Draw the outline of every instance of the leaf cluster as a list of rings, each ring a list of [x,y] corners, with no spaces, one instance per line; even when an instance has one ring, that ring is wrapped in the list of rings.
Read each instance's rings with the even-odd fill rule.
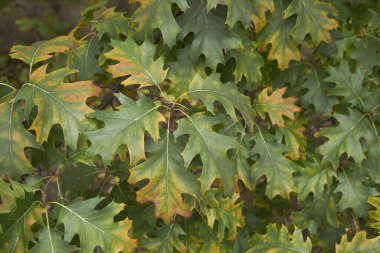
[[[23,62],[28,76],[25,83],[0,83],[0,252],[151,252],[378,252],[380,248],[380,138],[380,2],[373,0],[353,0],[331,1],[309,0],[130,0],[123,10],[110,6],[107,0],[100,0],[83,10],[78,24],[69,34],[26,46],[12,46],[10,57]]]

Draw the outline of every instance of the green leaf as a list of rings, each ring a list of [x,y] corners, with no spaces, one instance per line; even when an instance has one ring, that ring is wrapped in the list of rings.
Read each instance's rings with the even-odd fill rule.
[[[207,12],[214,8],[216,8],[217,4],[223,5],[223,4],[228,6],[227,13],[227,18],[226,23],[231,29],[239,20],[247,30],[252,26],[252,21],[255,25],[255,31],[259,32],[266,24],[266,19],[265,15],[268,10],[272,12],[274,11],[274,5],[273,0],[252,1],[236,0],[238,1],[226,0],[208,0],[207,3]]]
[[[114,156],[118,154],[124,161],[125,157],[125,146],[127,146],[130,157],[130,164],[135,165],[140,159],[145,159],[144,136],[146,130],[157,143],[159,136],[159,122],[165,121],[164,117],[157,110],[158,107],[148,98],[140,93],[139,100],[135,101],[122,94],[115,94],[121,104],[118,111],[97,111],[87,116],[91,118],[97,118],[105,123],[105,127],[97,130],[86,132],[83,134],[90,140],[91,145],[87,151],[88,155],[93,156],[99,154],[101,155],[105,164],[110,164]]]
[[[362,138],[369,140],[373,139],[371,126],[365,115],[355,110],[349,110],[349,115],[337,114],[333,116],[340,122],[338,126],[323,128],[317,133],[317,136],[324,136],[328,138],[327,142],[317,148],[317,152],[323,156],[323,162],[330,161],[335,169],[338,167],[339,161],[342,154],[346,153],[348,157],[353,157],[356,163],[360,165],[362,161],[365,157],[360,140]]]
[[[93,37],[91,37],[90,40],[83,42],[81,46],[71,51],[70,55],[71,57],[72,63],[70,67],[78,70],[77,76],[79,81],[89,80],[93,79],[95,73],[102,73],[103,71],[99,66],[96,56],[100,54],[98,46],[98,41]]]
[[[109,59],[118,61],[120,62],[107,68],[107,71],[111,73],[114,78],[130,75],[127,79],[122,82],[122,84],[127,85],[140,84],[141,87],[153,85],[159,85],[165,78],[168,70],[163,70],[164,59],[160,58],[155,61],[153,60],[156,48],[150,41],[146,41],[140,46],[136,44],[132,37],[130,37],[125,41],[112,40],[110,44],[113,48],[110,52],[103,54]]]
[[[105,8],[105,6],[108,2],[108,0],[100,0],[88,5],[81,13],[81,17],[84,19],[89,19],[89,20],[93,18],[93,16],[94,12],[102,8]]]
[[[228,6],[226,24],[231,28],[238,22],[240,21],[246,29],[249,29],[252,25],[252,15],[254,11],[253,8],[251,1],[241,0],[226,0],[227,6]]]
[[[172,223],[176,214],[186,217],[190,217],[192,211],[189,205],[183,199],[182,194],[187,194],[198,197],[199,186],[194,176],[186,170],[183,163],[183,159],[178,148],[172,139],[167,136],[162,139],[151,153],[149,157],[146,161],[131,169],[131,174],[128,182],[135,183],[145,179],[149,179],[149,183],[141,189],[137,191],[137,201],[142,202],[152,201],[155,205],[155,217],[163,219],[165,223]]]
[[[0,104],[3,103],[10,102],[11,99],[13,99],[16,93],[16,89],[12,86],[8,84],[0,82]]]
[[[201,1],[192,1],[190,4],[190,9],[183,15],[179,18],[179,22],[183,30],[183,37],[190,33],[194,33],[194,38],[192,42],[190,50],[193,62],[197,61],[200,55],[205,55],[205,65],[215,70],[218,63],[224,63],[225,60],[223,52],[232,49],[240,48],[242,45],[241,39],[224,25],[225,15],[224,11],[218,8],[207,13],[204,3],[207,1]]]
[[[237,81],[242,80],[243,74],[249,83],[257,83],[262,80],[262,75],[260,69],[264,66],[264,62],[260,54],[256,50],[256,45],[252,43],[252,44],[247,45],[243,48],[231,50],[231,56],[235,59],[236,63],[236,67],[234,71],[235,80]]]
[[[252,190],[254,185],[251,181],[250,174],[251,167],[248,162],[247,160],[249,157],[249,147],[247,142],[248,138],[247,137],[245,141],[243,135],[240,139],[240,145],[237,150],[236,153],[235,160],[235,164],[237,172],[237,179],[239,179],[244,183],[246,188]]]
[[[93,28],[98,31],[98,34],[99,38],[102,38],[104,34],[108,34],[111,38],[117,38],[119,34],[126,36],[130,35],[132,29],[130,25],[131,21],[127,18],[124,15],[124,13],[115,11],[115,8],[108,8],[110,9],[105,9],[100,15],[98,19],[93,23]]]
[[[245,225],[245,221],[242,212],[243,202],[236,204],[236,203],[239,198],[239,194],[234,194],[230,197],[223,197],[223,192],[216,189],[210,189],[206,194],[203,201],[201,199],[200,206],[201,212],[206,215],[207,219],[208,226],[212,229],[217,220],[218,224],[218,228],[217,239],[222,240],[225,236],[225,230],[228,229],[227,240],[232,240],[236,239],[238,227],[243,228]]]
[[[97,95],[98,89],[93,85],[91,81],[85,81],[70,83],[64,82],[65,77],[77,71],[66,68],[59,69],[46,74],[47,65],[43,65],[32,73],[29,82],[24,84],[22,88],[18,93],[15,100],[25,100],[25,116],[28,120],[34,106],[38,106],[38,113],[30,128],[36,132],[36,140],[40,143],[47,141],[51,128],[56,124],[60,124],[63,130],[65,141],[69,147],[75,148],[77,144],[79,132],[83,131],[89,127],[85,114],[93,111],[84,103],[88,97]]]
[[[240,180],[246,185],[244,186],[252,191],[254,184],[252,184],[250,177],[250,173],[251,167],[248,162],[249,157],[250,143],[250,138],[246,132],[247,125],[243,126],[241,121],[236,121],[238,122],[233,121],[230,117],[226,117],[222,114],[220,118],[223,123],[224,127],[223,131],[220,133],[231,136],[240,136],[239,146],[236,150],[232,156],[233,160],[234,160],[237,173],[235,177],[236,183],[234,184],[238,185],[238,180]]]
[[[367,218],[368,214],[369,205],[367,202],[368,197],[371,196],[378,195],[376,189],[367,186],[363,183],[365,175],[362,171],[356,168],[348,168],[341,171],[338,175],[338,179],[339,183],[334,192],[341,192],[342,196],[340,200],[337,204],[338,210],[342,211],[348,208],[352,208],[354,212],[358,217]]]
[[[39,148],[39,145],[37,144],[33,135],[25,129],[22,123],[24,118],[19,104],[14,102],[0,104],[0,141],[2,144],[0,147],[0,175],[7,175],[10,177],[17,178],[23,174],[30,173],[34,171],[24,152],[25,147],[30,147]]]
[[[114,222],[114,216],[124,209],[124,204],[118,204],[112,202],[102,209],[95,209],[97,206],[104,198],[95,197],[95,198],[84,200],[77,199],[67,205],[56,202],[54,202],[55,206],[59,209],[58,224],[64,224],[65,230],[64,240],[71,241],[75,234],[78,234],[80,238],[80,250],[84,253],[93,253],[96,246],[98,246],[102,248],[104,252],[132,252],[136,245],[136,241],[128,236],[128,232],[131,227],[131,222],[127,219],[120,222]]]
[[[294,113],[301,111],[301,108],[295,105],[294,105],[299,99],[292,97],[283,98],[283,95],[286,91],[286,87],[273,91],[271,95],[268,95],[268,88],[264,88],[257,98],[255,103],[253,105],[254,108],[262,118],[265,118],[265,113],[267,113],[273,125],[277,125],[280,127],[285,127],[284,121],[282,117],[285,116],[292,120],[296,120],[295,119]]]
[[[327,115],[331,114],[333,107],[338,101],[336,98],[327,96],[328,87],[327,83],[323,79],[327,76],[322,70],[313,68],[312,72],[306,76],[306,80],[303,82],[302,87],[308,90],[301,98],[301,104],[305,107],[312,105],[318,114]]]
[[[270,225],[267,229],[267,233],[264,235],[254,235],[252,241],[252,245],[253,245],[247,253],[290,253],[294,252],[305,253],[310,253],[312,249],[312,243],[308,238],[306,242],[303,241],[302,231],[296,227],[293,234],[289,234],[289,233],[286,227],[281,227],[279,231],[275,225]]]
[[[268,60],[277,60],[278,66],[281,71],[288,68],[290,60],[301,61],[301,54],[295,43],[291,39],[289,35],[292,28],[292,24],[290,20],[282,20],[282,13],[280,9],[277,9],[273,15],[271,22],[259,33],[258,37],[258,41],[259,47],[263,48],[269,44],[272,44],[268,56]]]
[[[177,60],[171,63],[169,67],[168,74],[167,78],[171,81],[169,88],[168,93],[178,96],[182,95],[188,91],[190,82],[193,80],[197,73],[201,71],[199,66],[188,59],[191,59],[191,55],[189,51],[189,48],[185,48],[177,51]]]
[[[233,245],[233,241],[221,240],[218,239],[215,231],[210,229],[207,224],[203,219],[196,222],[187,223],[186,230],[187,239],[186,237],[187,247],[187,252],[192,253],[207,253],[211,252],[216,253],[228,253],[232,252]]]
[[[182,252],[186,252],[186,248],[185,244],[181,241],[180,237],[186,234],[178,223],[174,223],[172,224],[163,226],[163,227],[152,232],[152,237],[144,238],[141,241],[141,247],[146,248],[149,252],[156,253],[165,253]]]
[[[305,163],[304,169],[299,173],[295,174],[295,180],[298,190],[298,197],[302,200],[306,199],[310,193],[313,193],[314,199],[322,199],[324,194],[325,186],[328,185],[332,177],[336,175],[335,171],[327,167],[326,168],[322,167],[319,163],[311,163],[307,162],[309,163]]]
[[[246,124],[250,129],[253,129],[254,121],[254,113],[252,109],[249,97],[245,96],[239,92],[235,85],[231,83],[221,83],[219,74],[213,73],[205,79],[198,75],[196,75],[189,85],[189,89],[188,94],[194,99],[200,99],[205,105],[208,111],[212,113],[214,112],[214,105],[215,101],[220,102],[224,107],[228,115],[230,115],[235,121],[237,120],[234,108],[238,109],[242,114]]]
[[[233,192],[233,180],[236,173],[232,161],[227,156],[227,150],[239,147],[236,138],[219,134],[213,131],[212,127],[221,122],[216,118],[206,116],[202,113],[197,113],[177,121],[178,127],[174,134],[176,138],[184,134],[189,135],[189,139],[185,149],[182,153],[186,167],[188,167],[196,155],[199,154],[202,160],[203,165],[202,169],[202,173],[199,179],[201,183],[201,190],[203,193],[207,191],[216,179],[220,179],[223,185],[225,193],[230,196]]]
[[[11,47],[10,56],[12,58],[21,60],[26,63],[32,68],[33,65],[39,62],[49,59],[53,57],[53,53],[64,53],[77,46],[78,46],[79,42],[75,38],[71,36],[62,36],[46,41],[40,41],[33,44],[29,46],[23,46],[19,45]]]
[[[372,72],[372,68],[380,65],[380,44],[378,38],[373,36],[374,37],[366,37],[362,39],[355,43],[357,47],[350,52],[350,57],[358,62],[359,65],[363,66],[366,71],[371,74]]]
[[[337,211],[333,191],[326,190],[322,194],[324,195],[317,198],[312,199],[308,198],[300,202],[300,208],[302,209],[296,212],[292,213],[294,220],[295,225],[303,229],[308,229],[308,231],[317,241],[313,243],[320,246],[325,245],[330,248],[334,247],[335,243],[339,236],[336,230],[338,225]],[[324,186],[323,189],[327,189]]]
[[[24,198],[16,199],[16,209],[9,213],[0,215],[1,234],[0,237],[0,244],[5,252],[15,252],[15,250],[18,252],[26,252],[28,245],[29,241],[32,236],[31,226],[35,223],[43,224],[42,217],[42,213],[47,211],[41,207],[39,203],[34,201],[33,193],[26,193]]]
[[[176,3],[182,11],[186,11],[189,7],[186,0],[135,0],[141,4],[141,5],[137,10],[132,17],[132,21],[138,24],[138,30],[147,38],[152,38],[153,29],[157,28],[161,31],[164,43],[165,43],[171,48],[176,42],[177,35],[181,32],[181,28],[178,25],[172,13],[172,5]]]
[[[265,175],[267,179],[266,195],[271,198],[279,195],[285,198],[288,198],[290,192],[296,192],[296,187],[293,181],[293,173],[299,170],[298,166],[293,162],[283,157],[283,153],[288,150],[283,146],[275,142],[275,137],[269,134],[263,132],[257,127],[258,131],[254,134],[253,138],[255,145],[251,152],[252,155],[259,155],[260,157],[253,166],[251,170],[251,174],[254,183],[261,177]]]
[[[8,180],[11,182],[7,184],[4,180],[0,179],[0,197],[1,201],[0,208],[0,214],[3,213],[7,213],[11,212],[15,207],[16,209],[16,199],[21,198],[23,198],[25,195],[24,189],[22,184],[12,180]]]
[[[349,242],[347,238],[346,237],[342,238],[341,242],[337,245],[336,250],[337,253],[353,253],[358,252],[373,253],[377,253],[379,248],[380,242],[380,237],[369,239],[366,238],[366,232],[364,231],[360,231],[354,236],[353,240]]]
[[[219,4],[222,4],[222,0],[208,0],[207,3],[206,8],[207,12],[208,12],[213,9],[217,7],[216,6]]]
[[[302,42],[306,35],[310,35],[311,38],[317,46],[321,41],[330,42],[331,38],[329,31],[338,28],[339,25],[337,21],[333,19],[328,17],[334,15],[335,17],[338,13],[331,3],[327,3],[316,0],[292,0],[292,1],[285,11],[284,14],[284,18],[287,18],[293,15],[297,15],[297,20],[295,26],[291,29],[291,34],[298,42]]]
[[[367,156],[367,159],[363,161],[362,165],[359,165],[355,163],[350,164],[356,167],[360,170],[365,170],[369,177],[374,183],[379,184],[380,182],[380,175],[378,172],[380,161],[379,149],[377,148],[373,148],[375,149],[371,149]]]
[[[370,226],[378,230],[380,230],[380,197],[378,197],[370,196],[368,199],[368,203],[376,208],[376,210],[369,211],[369,215],[370,219],[374,221],[374,222],[370,224]]]
[[[77,250],[79,249],[73,245],[71,245],[63,240],[61,235],[59,232],[52,228],[48,227],[46,227],[37,233],[38,243],[28,252],[33,253],[64,253],[71,252]]]
[[[363,85],[364,76],[364,72],[360,68],[356,68],[355,72],[351,73],[347,61],[345,61],[336,68],[330,66],[328,69],[329,77],[325,79],[325,81],[335,83],[335,87],[328,90],[328,95],[332,96],[331,95],[345,98],[340,102],[347,103],[351,103],[354,107],[359,105],[365,109],[367,106],[365,102],[370,95],[367,88]]]

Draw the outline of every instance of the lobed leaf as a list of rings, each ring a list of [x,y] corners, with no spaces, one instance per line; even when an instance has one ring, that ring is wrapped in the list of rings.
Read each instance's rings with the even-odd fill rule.
[[[220,75],[216,74],[212,74],[205,79],[204,79],[198,75],[196,75],[189,85],[189,89],[188,94],[194,99],[200,99],[205,105],[208,111],[213,112],[214,110],[214,104],[216,100],[221,103],[225,109],[228,115],[230,115],[235,121],[237,120],[234,108],[237,108],[242,114],[246,124],[250,129],[253,129],[254,119],[253,120],[254,113],[252,109],[249,97],[245,96],[239,92],[235,85],[228,83],[224,84],[220,82]]]
[[[327,3],[316,0],[292,0],[292,1],[287,8],[284,13],[284,18],[287,18],[293,15],[297,15],[297,20],[295,26],[292,28],[291,33],[292,35],[297,41],[302,42],[306,35],[310,35],[311,38],[316,46],[322,41],[331,42],[331,37],[329,31],[338,28],[339,24],[336,20],[328,17],[329,16],[338,14],[336,10],[331,3]]]
[[[302,231],[296,227],[294,232],[291,236],[285,227],[281,227],[279,231],[274,224],[267,228],[267,233],[264,235],[255,235],[252,240],[252,245],[253,245],[247,253],[251,253],[255,252],[260,253],[289,253],[294,252],[307,253],[311,253],[312,245],[310,239],[307,239],[305,243],[303,240]]]
[[[204,115],[203,113],[197,113],[177,121],[179,126],[173,135],[177,138],[182,135],[186,135],[190,136],[185,149],[182,153],[183,158],[184,156],[185,167],[188,167],[196,155],[199,154],[202,160],[202,173],[199,179],[201,183],[201,190],[203,193],[207,191],[216,179],[220,179],[223,185],[226,194],[231,195],[233,191],[233,181],[236,172],[232,162],[227,156],[227,150],[237,148],[238,144],[237,140],[233,137],[228,136],[216,133],[212,128],[215,125],[219,123],[218,119]]]
[[[177,23],[172,13],[172,5],[176,3],[181,10],[186,11],[189,7],[186,0],[136,0],[141,6],[137,10],[132,17],[132,21],[138,24],[138,30],[147,38],[151,38],[153,30],[156,28],[160,29],[162,34],[163,40],[170,48],[175,44],[177,35],[181,32],[181,29]]]
[[[85,136],[90,140],[91,145],[87,151],[88,155],[93,156],[99,154],[101,155],[105,164],[110,164],[114,156],[117,154],[123,159],[125,159],[125,146],[127,146],[130,158],[130,164],[135,165],[140,159],[145,159],[144,136],[145,130],[149,133],[153,139],[157,142],[159,138],[159,122],[164,121],[164,117],[157,111],[157,106],[148,98],[141,94],[139,96],[139,100],[135,101],[122,94],[115,94],[121,104],[118,111],[97,111],[87,116],[91,118],[95,118],[104,122],[106,127],[97,130],[85,132]]]
[[[25,100],[25,116],[28,120],[34,106],[38,106],[38,113],[29,129],[35,130],[37,143],[41,143],[47,141],[51,128],[56,124],[61,124],[67,145],[73,148],[77,146],[78,137],[79,133],[89,128],[90,126],[86,119],[85,114],[93,110],[86,105],[86,98],[97,95],[98,89],[93,85],[91,81],[85,81],[70,83],[64,82],[65,77],[77,71],[65,68],[46,73],[47,65],[44,65],[33,72],[28,83],[25,83],[15,98],[16,101],[21,100]]]
[[[159,85],[165,78],[168,70],[163,70],[163,58],[159,58],[155,62],[153,58],[156,50],[156,48],[150,41],[146,41],[139,47],[130,36],[126,41],[122,42],[123,41],[112,40],[110,44],[114,49],[104,55],[109,59],[118,61],[120,62],[107,68],[107,71],[111,73],[114,78],[128,76],[130,76],[121,83],[125,85],[140,84],[141,87],[153,85]]]
[[[74,37],[70,36],[61,36],[50,40],[37,42],[29,46],[23,46],[19,45],[11,47],[10,56],[12,58],[21,60],[26,63],[31,67],[37,63],[51,58],[53,53],[63,53],[67,52],[71,49],[76,47],[80,44]]]
[[[255,141],[255,145],[251,152],[252,155],[258,155],[260,156],[251,169],[251,176],[255,183],[261,176],[265,175],[267,179],[266,193],[270,199],[278,195],[288,199],[290,192],[296,192],[296,186],[294,182],[292,174],[297,171],[299,171],[299,167],[293,162],[283,157],[283,153],[288,149],[274,141],[274,136],[264,133],[258,128],[258,132],[254,134],[252,139]]]
[[[40,148],[36,141],[34,136],[26,129],[24,127],[22,123],[24,119],[20,104],[13,101],[10,103],[4,103],[0,104],[0,113],[2,117],[0,117],[0,141],[2,144],[0,147],[0,175],[7,175],[14,178],[17,178],[23,174],[29,173],[33,172],[33,168],[30,163],[25,154],[24,149],[28,147]]]
[[[195,63],[201,55],[205,55],[205,65],[215,70],[218,63],[225,63],[223,51],[226,50],[241,48],[242,44],[241,39],[225,26],[225,15],[220,9],[211,10],[208,14],[204,3],[207,1],[192,1],[190,4],[190,9],[179,18],[179,23],[183,30],[183,37],[191,33],[195,34],[190,49],[192,60]]]
[[[184,166],[182,157],[178,148],[170,136],[167,136],[159,142],[146,161],[131,169],[131,174],[128,182],[135,183],[144,179],[149,179],[149,183],[141,189],[137,191],[137,201],[142,202],[152,201],[155,205],[155,217],[163,219],[165,223],[172,223],[177,214],[186,217],[190,217],[192,211],[190,207],[184,200],[182,195],[186,193],[196,198],[199,194],[199,185],[195,178],[191,173],[187,172]]]
[[[59,209],[58,224],[64,224],[65,228],[65,234],[64,239],[67,241],[71,241],[75,234],[78,234],[81,240],[80,247],[80,251],[84,253],[93,253],[96,246],[100,246],[105,252],[132,252],[136,245],[136,240],[129,237],[128,232],[131,227],[131,223],[128,219],[118,222],[114,222],[114,216],[124,209],[124,204],[118,204],[112,202],[102,209],[95,209],[96,207],[104,198],[95,197],[87,200],[83,200],[77,199],[66,205],[55,202],[55,206]]]
[[[294,113],[301,111],[301,108],[295,105],[298,99],[294,97],[283,98],[283,94],[284,94],[287,88],[282,88],[274,91],[271,95],[268,95],[268,88],[264,88],[253,105],[255,109],[262,118],[265,118],[265,113],[267,113],[273,125],[277,125],[280,127],[285,127],[284,121],[282,117],[285,116],[292,120],[296,119],[295,118]]]
[[[380,237],[369,239],[366,238],[366,232],[364,231],[360,231],[360,232],[356,234],[352,241],[349,242],[347,238],[345,237],[343,238],[339,244],[337,244],[336,251],[338,253],[348,253],[359,252],[372,253],[376,253],[378,250],[378,246],[380,243]]]

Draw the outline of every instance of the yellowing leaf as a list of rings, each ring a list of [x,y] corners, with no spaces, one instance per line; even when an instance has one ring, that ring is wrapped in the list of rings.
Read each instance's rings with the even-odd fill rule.
[[[18,59],[23,61],[32,67],[35,64],[53,57],[53,53],[64,53],[77,46],[81,43],[71,36],[61,36],[47,41],[40,41],[35,43],[30,46],[24,46],[18,45],[11,48],[10,54],[11,58]]]
[[[114,155],[119,154],[121,159],[125,160],[125,145],[127,146],[130,157],[130,163],[134,165],[141,159],[145,159],[144,136],[146,130],[157,143],[159,136],[159,122],[165,121],[164,117],[157,110],[158,107],[148,98],[141,94],[139,100],[135,101],[122,94],[115,94],[121,104],[118,111],[97,111],[87,116],[99,119],[105,123],[105,127],[94,131],[85,132],[86,137],[90,139],[91,145],[87,152],[90,155],[101,155],[105,164],[110,164]]]
[[[262,90],[253,106],[254,108],[262,118],[265,118],[265,113],[267,113],[273,125],[277,125],[280,127],[285,127],[283,116],[285,116],[292,120],[296,119],[295,118],[294,113],[301,111],[301,108],[293,104],[299,100],[294,97],[283,98],[283,94],[284,94],[287,88],[282,88],[274,91],[271,95],[268,95],[268,87]]]
[[[336,252],[339,253],[353,253],[357,252],[372,253],[378,253],[379,249],[380,241],[380,237],[378,237],[371,239],[367,239],[366,236],[366,232],[364,231],[360,231],[354,236],[353,240],[349,242],[347,238],[348,237],[343,237],[341,241],[336,247]]]
[[[147,38],[152,38],[152,31],[156,28],[160,29],[163,37],[163,41],[171,47],[175,44],[177,35],[179,34],[181,30],[176,21],[172,13],[172,5],[177,4],[185,12],[189,6],[185,0],[135,0],[141,4],[141,5],[137,10],[132,17],[132,21],[138,24],[138,30],[142,32]]]
[[[285,11],[284,14],[284,18],[287,18],[293,15],[297,15],[297,20],[295,25],[291,31],[292,36],[299,42],[302,42],[305,36],[309,34],[316,45],[318,45],[321,41],[330,42],[331,38],[329,31],[334,29],[338,27],[339,25],[337,21],[328,17],[332,15],[338,15],[336,10],[331,3],[327,3],[316,0],[292,0],[292,1]]]
[[[375,228],[378,230],[380,230],[380,197],[378,197],[370,196],[368,199],[368,203],[375,207],[376,209],[377,210],[373,210],[369,211],[369,216],[374,222],[375,223],[371,223],[371,227]]]
[[[128,182],[135,183],[144,179],[149,179],[149,183],[137,192],[137,201],[142,202],[152,201],[155,205],[155,216],[162,219],[167,223],[173,222],[174,216],[178,214],[185,217],[190,217],[192,211],[188,204],[183,199],[182,194],[186,193],[196,197],[198,196],[199,186],[194,176],[186,170],[183,163],[183,159],[178,149],[175,145],[174,140],[169,140],[169,135],[164,139],[162,139],[158,145],[146,161],[131,169],[131,174]]]
[[[61,124],[66,142],[70,147],[75,148],[77,144],[78,136],[79,132],[86,130],[89,126],[85,114],[93,111],[86,104],[86,98],[97,95],[98,89],[93,85],[91,81],[84,81],[72,83],[68,83],[64,82],[64,77],[77,71],[66,68],[59,69],[49,73],[46,73],[47,64],[32,72],[29,83],[25,83],[14,100],[25,100],[25,113],[27,120],[34,106],[38,106],[38,113],[30,128],[36,131],[36,140],[41,143],[47,140],[51,129],[55,124]]]
[[[255,25],[255,30],[256,32],[260,32],[265,26],[267,22],[266,17],[266,12],[269,11],[272,13],[275,11],[275,6],[273,0],[262,0],[258,1],[254,1],[252,2],[254,9],[254,13],[252,17],[252,19]]]
[[[273,16],[272,21],[259,33],[258,38],[258,42],[260,47],[264,47],[271,43],[271,47],[268,56],[268,60],[277,60],[279,69],[282,70],[288,68],[290,60],[301,61],[301,54],[295,43],[291,39],[289,34],[292,28],[290,20],[283,20],[281,10],[277,9]]]
[[[286,145],[292,150],[286,154],[290,159],[295,160],[300,160],[300,159],[304,160],[306,157],[306,136],[305,138],[303,131],[304,133],[305,128],[302,123],[302,119],[297,120],[299,121],[285,121],[284,127],[276,129],[278,134],[284,137]]]
[[[64,205],[54,201],[55,206],[59,209],[58,224],[64,224],[65,230],[65,240],[71,241],[75,234],[78,234],[80,238],[80,251],[84,253],[93,253],[96,246],[101,247],[104,252],[118,252],[122,251],[128,253],[133,251],[136,246],[136,240],[129,237],[128,233],[132,225],[131,221],[127,219],[119,222],[114,222],[114,216],[124,209],[124,204],[119,204],[112,202],[102,209],[94,209],[104,198],[95,197],[91,199],[85,200],[76,199],[68,205]]]
[[[121,83],[125,85],[140,84],[142,87],[152,85],[159,85],[165,78],[168,70],[163,70],[164,59],[160,58],[155,61],[153,59],[156,49],[156,48],[150,41],[146,41],[139,47],[130,36],[126,41],[122,42],[123,41],[112,40],[110,44],[113,48],[110,52],[104,54],[105,56],[110,59],[119,61],[119,63],[108,67],[107,71],[111,73],[114,78],[131,75]]]
[[[10,177],[17,178],[24,174],[29,173],[33,171],[32,167],[25,155],[24,150],[27,147],[39,148],[39,146],[36,142],[34,136],[24,128],[22,122],[24,118],[19,103],[12,102],[10,103],[4,103],[0,104],[0,144],[0,175],[6,175]]]
[[[212,127],[220,122],[217,118],[206,116],[202,113],[197,113],[178,121],[178,127],[174,134],[176,138],[185,134],[190,136],[185,149],[182,153],[185,163],[185,167],[188,167],[196,155],[199,154],[202,160],[203,165],[202,169],[202,173],[199,179],[201,183],[201,191],[205,193],[216,179],[220,179],[223,185],[225,193],[228,195],[232,194],[234,189],[233,184],[236,171],[232,162],[227,156],[227,150],[239,147],[236,138],[216,133],[212,128]]]
[[[223,197],[223,193],[215,189],[210,189],[207,193],[200,205],[201,211],[202,213],[206,214],[208,226],[212,229],[217,220],[218,222],[218,232],[217,236],[219,240],[223,239],[225,235],[225,229],[228,228],[227,240],[234,240],[237,235],[237,227],[243,228],[245,224],[245,221],[242,215],[243,202],[236,204],[236,202],[239,198],[239,194],[234,194],[230,197]]]
[[[16,199],[24,197],[25,193],[21,183],[18,183],[12,180],[8,180],[11,182],[9,183],[5,182],[4,180],[0,179],[0,196],[1,200],[0,209],[0,214],[4,213],[8,213],[12,211],[16,206]]]

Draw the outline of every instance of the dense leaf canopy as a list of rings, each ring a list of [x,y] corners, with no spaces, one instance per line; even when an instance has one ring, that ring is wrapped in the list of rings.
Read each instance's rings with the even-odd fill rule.
[[[281,252],[380,252],[380,1],[370,0],[321,1],[317,0],[135,0],[118,9],[106,0],[95,1],[82,12],[79,23],[69,34],[28,45],[14,45],[9,56],[20,65],[20,80],[0,83],[0,250],[4,252],[145,252],[231,252],[236,253]]]

